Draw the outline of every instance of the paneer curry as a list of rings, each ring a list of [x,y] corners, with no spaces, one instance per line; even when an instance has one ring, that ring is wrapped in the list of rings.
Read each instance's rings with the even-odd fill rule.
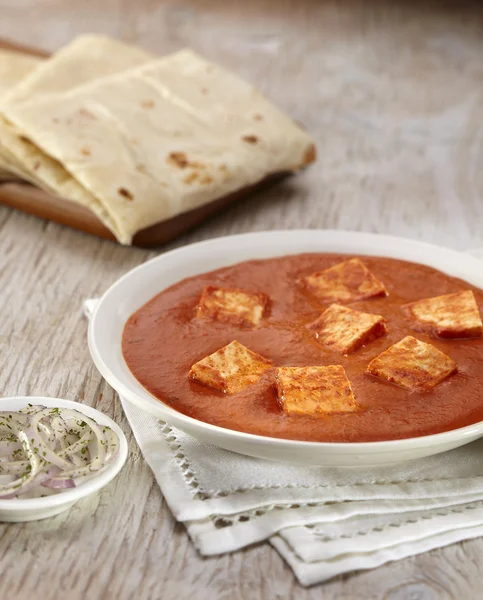
[[[123,332],[123,355],[133,375],[153,396],[187,415],[218,426],[261,435],[310,441],[355,442],[398,439],[442,432],[483,420],[483,326],[480,314],[483,304],[483,292],[467,283],[423,265],[386,258],[324,254],[304,254],[242,263],[188,278],[161,292],[130,317]]]

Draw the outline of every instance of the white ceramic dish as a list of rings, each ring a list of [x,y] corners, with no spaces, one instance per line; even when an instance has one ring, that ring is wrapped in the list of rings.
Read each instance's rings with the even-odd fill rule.
[[[90,352],[97,367],[106,380],[125,398],[142,409],[195,437],[223,448],[255,457],[299,463],[333,466],[363,466],[395,463],[440,453],[465,444],[483,436],[483,422],[456,430],[428,436],[392,441],[361,443],[326,443],[295,441],[259,436],[231,430],[205,423],[181,414],[155,398],[140,385],[128,369],[121,352],[121,339],[124,325],[129,316],[157,293],[184,278],[246,260],[309,252],[324,252],[384,256],[426,264],[483,288],[483,271],[480,260],[452,250],[410,240],[374,234],[337,231],[294,230],[256,233],[225,237],[191,245],[166,253],[132,270],[111,287],[98,303],[90,322],[88,337]]]
[[[55,495],[51,495],[43,498],[24,498],[4,500],[0,500],[0,522],[18,522],[38,520],[53,516],[68,509],[81,499],[99,490],[109,483],[119,472],[125,463],[128,453],[127,441],[121,429],[112,419],[95,409],[76,402],[60,399],[41,397],[11,397],[0,399],[0,411],[17,411],[25,407],[29,404],[72,409],[76,410],[95,420],[100,425],[108,426],[119,436],[119,451],[108,466],[97,476],[76,488],[69,489]]]

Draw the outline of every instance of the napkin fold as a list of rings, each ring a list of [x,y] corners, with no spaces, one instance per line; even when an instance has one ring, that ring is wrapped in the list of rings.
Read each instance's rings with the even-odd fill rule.
[[[388,467],[346,469],[300,466],[260,460],[235,454],[199,441],[151,416],[121,397],[121,402],[136,439],[175,518],[183,523],[200,554],[207,556],[234,551],[253,543],[268,540],[289,564],[302,585],[312,585],[349,571],[372,568],[390,561],[410,556],[483,534],[483,439],[444,454]]]
[[[205,556],[235,551],[256,542],[268,540],[288,563],[303,586],[312,585],[350,571],[373,568],[388,562],[421,553],[463,540],[483,535],[483,439],[444,454],[391,466],[352,469],[344,468],[305,467],[261,460],[236,454],[197,440],[159,420],[120,397],[123,408],[141,450],[155,477],[176,520],[183,523],[198,551]],[[88,318],[97,304],[94,299],[85,301],[84,311]],[[477,249],[470,254],[483,258],[483,250]]]

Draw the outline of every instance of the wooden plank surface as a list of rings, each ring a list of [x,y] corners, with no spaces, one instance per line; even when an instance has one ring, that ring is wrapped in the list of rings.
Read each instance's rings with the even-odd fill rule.
[[[67,0],[0,0],[0,35],[52,51],[80,31],[100,31],[134,41],[153,51],[165,52],[189,45],[251,79],[314,133],[320,149],[318,165],[301,176],[231,208],[169,247],[228,233],[278,228],[321,227],[383,232],[440,243],[461,249],[483,245],[483,61],[483,8],[476,3],[336,2],[309,0],[223,2],[214,0],[175,2],[106,0],[102,2]],[[474,540],[336,580],[308,590],[300,589],[286,565],[267,544],[230,555],[204,560],[198,557],[182,526],[175,524],[133,440],[116,398],[95,370],[86,348],[86,325],[79,310],[83,298],[99,294],[122,273],[150,257],[154,252],[122,247],[0,207],[0,391],[3,395],[43,394],[81,400],[113,416],[130,437],[131,454],[128,466],[98,497],[79,503],[68,515],[25,525],[0,525],[0,598],[176,599],[336,599],[427,600],[480,598],[483,540]]]

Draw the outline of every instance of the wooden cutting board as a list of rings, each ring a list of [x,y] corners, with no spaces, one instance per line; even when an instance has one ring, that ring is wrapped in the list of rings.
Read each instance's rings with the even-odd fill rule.
[[[27,183],[11,180],[13,181],[0,181],[0,203],[44,219],[50,220],[100,237],[115,241],[115,237],[97,218],[93,213],[84,207],[68,200],[52,195]],[[168,220],[158,223],[138,232],[133,238],[133,245],[148,248],[161,245],[173,239],[202,222],[209,217],[221,211],[225,207],[253,193],[272,185],[277,181],[289,175],[288,173],[280,173],[269,176],[261,182],[228,195],[190,211],[176,216]],[[0,48],[12,50],[23,53],[43,57],[48,57],[47,53],[36,49],[16,44],[9,41],[0,40]]]

